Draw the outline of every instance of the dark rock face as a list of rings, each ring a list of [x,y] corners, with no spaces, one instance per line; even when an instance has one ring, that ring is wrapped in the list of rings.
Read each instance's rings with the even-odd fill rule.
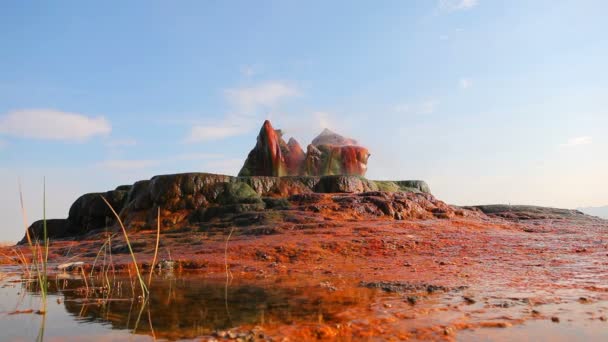
[[[46,221],[47,227],[47,237],[50,239],[62,238],[69,237],[74,235],[70,229],[70,225],[67,219],[50,219]],[[30,238],[33,244],[37,241],[43,242],[44,238],[44,224],[43,220],[39,220],[34,222],[28,229],[30,234]],[[27,235],[22,238],[23,239],[17,243],[20,244],[27,244],[28,242]]]
[[[362,177],[350,176],[322,176],[320,183],[315,188],[315,192],[324,193],[356,193],[372,191],[377,191],[378,189],[377,185],[372,181],[370,181]]]
[[[263,126],[258,136],[256,145],[249,154],[238,176],[271,176],[275,177],[290,176],[298,176],[351,175],[363,176],[366,172],[369,153],[367,149],[357,145],[356,141],[337,134],[326,129],[307,147],[305,154],[298,142],[292,137],[287,144],[283,139],[281,131],[273,128],[269,121],[265,121]]]
[[[230,176],[203,173],[186,173],[182,174],[155,176],[150,181],[147,194],[150,198],[152,207],[160,206],[161,208],[172,211],[197,208],[201,206],[215,201],[220,192],[220,188],[216,185],[219,183],[230,182],[234,179]],[[144,192],[142,196],[147,196]]]
[[[69,211],[68,220],[71,229],[76,233],[84,233],[91,230],[100,229],[112,224],[114,220],[114,216],[111,210],[103,200],[102,195],[109,203],[116,212],[120,212],[124,206],[129,192],[125,190],[113,190],[103,193],[91,193],[83,195],[76,200],[72,205]]]
[[[492,205],[484,205],[464,207],[466,209],[480,211],[489,216],[493,216],[515,221],[526,220],[552,219],[557,220],[568,219],[573,220],[580,219],[589,220],[594,218],[583,213],[577,210],[563,209],[545,207],[522,205],[515,205],[496,204]]]

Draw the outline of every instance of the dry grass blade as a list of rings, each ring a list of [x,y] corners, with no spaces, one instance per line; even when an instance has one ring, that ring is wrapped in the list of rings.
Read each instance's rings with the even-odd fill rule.
[[[137,263],[136,258],[129,240],[127,231],[120,217],[109,202],[102,196],[100,196],[102,199],[108,206],[116,218],[123,232],[128,249],[132,258],[134,268],[135,268],[140,285],[142,292],[142,297],[146,297],[148,293],[147,287],[143,279]]]
[[[232,274],[229,269],[228,260],[228,247],[229,241],[234,231],[234,227],[232,227],[226,240],[225,247],[224,255],[225,259],[225,266],[227,280],[229,278],[233,278]]]
[[[157,258],[158,251],[160,239],[160,207],[158,207],[157,218],[157,236],[154,255],[153,260],[151,266],[148,282],[148,287],[150,287],[151,282],[154,269]]]
[[[19,181],[19,191],[20,203],[24,226],[26,233],[26,239],[32,252],[32,263],[35,268],[36,275],[38,282],[39,289],[41,293],[42,307],[38,312],[42,314],[46,313],[47,281],[47,266],[49,246],[49,242],[47,236],[46,211],[46,189],[45,180],[43,180],[43,236],[45,241],[43,241],[45,249],[44,255],[38,239],[33,243],[31,235],[27,222],[27,215],[23,199],[23,193],[21,183]]]
[[[31,236],[28,228],[27,219],[27,215],[24,204],[23,198],[23,194],[21,184],[19,181],[19,187],[20,205],[22,214],[23,222],[26,232],[26,237],[27,241],[31,248],[32,244],[33,246]]]

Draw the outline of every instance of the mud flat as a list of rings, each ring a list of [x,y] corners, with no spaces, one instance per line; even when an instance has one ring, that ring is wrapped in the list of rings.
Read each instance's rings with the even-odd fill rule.
[[[83,275],[78,269],[67,273],[56,271],[64,288],[52,288],[53,297],[69,314],[67,326],[77,325],[84,332],[83,322],[92,322],[101,339],[109,333],[104,327],[112,326],[111,333],[125,339],[133,332],[141,338],[202,339],[305,340],[383,340],[388,339],[509,340],[516,336],[560,340],[584,337],[591,340],[605,340],[608,329],[608,222],[576,212],[532,207],[452,207],[425,193],[368,193],[295,195],[280,201],[260,210],[237,212],[227,211],[207,221],[162,227],[160,252],[161,268],[155,271],[150,296],[136,330],[134,318],[144,303],[133,298],[127,281],[123,281],[121,295],[111,298],[85,291]],[[2,248],[4,266],[2,324],[34,324],[36,320],[24,320],[8,313],[35,308],[35,295],[23,290],[25,283],[13,281],[20,279],[14,248],[28,255],[28,246]],[[85,275],[89,276],[102,242],[106,239],[107,230],[94,230],[74,238],[55,239],[51,243],[49,260],[55,265],[76,260],[84,262]],[[138,227],[129,233],[140,266],[147,272],[153,257],[156,235],[155,230]],[[131,260],[121,235],[112,236],[113,266],[125,278],[128,274]],[[78,338],[65,329],[46,329],[47,336]],[[62,315],[50,310],[47,314],[49,320]]]

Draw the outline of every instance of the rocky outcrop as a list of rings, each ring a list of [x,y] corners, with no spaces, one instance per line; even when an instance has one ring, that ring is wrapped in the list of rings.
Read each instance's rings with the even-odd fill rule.
[[[491,217],[498,217],[513,221],[538,220],[552,219],[553,220],[589,220],[600,219],[587,215],[580,211],[576,210],[524,205],[492,204],[494,205],[483,205],[463,207],[465,209],[479,211]]]
[[[367,162],[370,154],[367,149],[358,145],[356,141],[342,136],[326,129],[309,144],[305,154],[298,142],[292,137],[287,144],[283,139],[281,131],[274,129],[269,121],[265,121],[257,138],[256,144],[249,154],[238,176],[271,176],[275,177],[288,176],[298,176],[353,175],[364,176],[367,170]]]
[[[165,229],[195,222],[204,222],[228,215],[288,207],[294,204],[287,200],[294,196],[313,196],[331,194],[355,195],[365,193],[386,193],[390,195],[382,201],[374,196],[366,196],[365,203],[375,202],[389,217],[399,217],[400,208],[386,209],[399,203],[388,203],[394,200],[391,193],[410,193],[429,194],[428,186],[423,181],[372,181],[359,176],[338,175],[328,176],[288,176],[282,177],[260,176],[245,176],[237,177],[205,173],[185,173],[179,174],[155,176],[149,180],[138,181],[132,185],[124,185],[107,192],[86,194],[79,197],[72,205],[67,219],[47,220],[47,231],[49,238],[61,238],[81,235],[116,225],[115,217],[111,210],[102,199],[102,195],[119,214],[128,229],[150,229],[156,227],[157,208],[161,208],[163,217],[161,225]],[[42,238],[42,221],[37,221],[29,229],[34,238]]]
[[[47,225],[47,238],[54,239],[82,235],[88,232],[104,228],[115,224],[115,217],[111,210],[103,200],[104,197],[116,212],[120,212],[124,207],[129,194],[132,190],[132,186],[124,185],[118,187],[114,190],[101,193],[90,193],[80,196],[70,207],[67,219],[50,219],[46,221]],[[33,243],[37,240],[42,241],[44,233],[44,222],[40,220],[33,223],[28,229]],[[26,235],[18,244],[23,244],[28,243]]]
[[[80,233],[102,228],[112,224],[115,218],[111,210],[101,197],[105,198],[116,212],[120,212],[123,208],[125,204],[130,188],[122,186],[117,190],[108,191],[104,193],[91,193],[83,195],[76,200],[70,208],[69,215],[67,220],[70,226],[70,230]]]
[[[70,225],[67,219],[50,219],[46,221],[47,237],[52,239],[69,237],[75,235],[69,230]],[[34,222],[28,229],[29,231],[31,242],[34,243],[37,241],[44,241],[44,221],[40,220]],[[26,234],[18,244],[25,244],[29,242]]]

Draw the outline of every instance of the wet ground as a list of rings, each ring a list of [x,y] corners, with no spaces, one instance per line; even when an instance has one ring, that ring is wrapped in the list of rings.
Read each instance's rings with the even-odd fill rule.
[[[249,235],[246,227],[228,227],[222,230],[168,232],[161,236],[160,260],[175,268],[155,271],[149,300],[139,298],[128,254],[124,253],[119,234],[112,241],[112,262],[119,275],[110,281],[90,277],[92,266],[105,238],[93,235],[82,241],[53,242],[49,259],[55,262],[82,260],[86,268],[52,278],[47,313],[41,316],[29,311],[39,309],[39,297],[22,278],[20,266],[9,265],[16,260],[10,249],[2,250],[6,264],[2,270],[0,294],[0,334],[3,340],[35,340],[43,321],[45,340],[79,340],[84,336],[92,340],[171,339],[217,340],[230,339],[253,340],[343,340],[347,341],[422,340],[505,341],[509,340],[598,341],[608,340],[608,222],[594,219],[529,219],[516,221],[487,217],[398,221],[389,220],[339,221],[334,216],[324,225],[285,229],[279,234]],[[147,276],[154,249],[155,233],[143,231],[132,235],[137,257]],[[105,251],[96,259],[96,269],[109,262],[109,253]]]

